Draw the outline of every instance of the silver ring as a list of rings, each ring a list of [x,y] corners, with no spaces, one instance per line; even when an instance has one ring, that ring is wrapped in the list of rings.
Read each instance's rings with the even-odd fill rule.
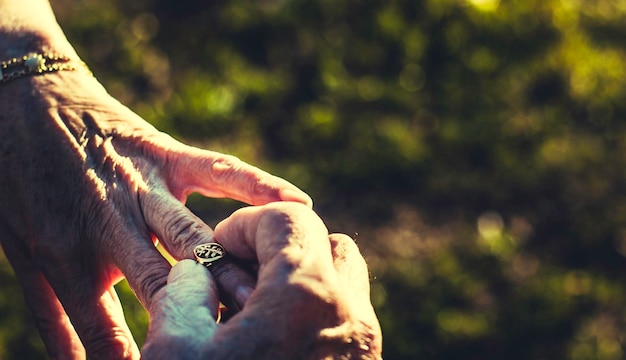
[[[226,251],[220,244],[216,243],[205,243],[196,246],[193,251],[197,262],[207,267],[211,266],[214,262],[222,258],[226,255]]]

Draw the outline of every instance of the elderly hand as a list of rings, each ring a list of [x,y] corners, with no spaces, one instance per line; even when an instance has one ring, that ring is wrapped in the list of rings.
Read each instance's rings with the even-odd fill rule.
[[[259,266],[257,286],[250,294],[242,310],[224,324],[215,324],[218,304],[217,286],[210,273],[203,266],[187,260],[178,263],[169,275],[168,282],[153,298],[150,329],[142,354],[145,359],[324,359],[332,358],[359,359],[380,359],[382,338],[378,322],[369,300],[369,283],[367,267],[354,242],[347,235],[335,234],[329,236],[325,226],[313,211],[303,205],[292,203],[275,203],[268,205],[241,209],[215,227],[214,239],[226,248],[227,253],[241,259],[257,261]]]
[[[311,203],[310,198],[294,186],[232,157],[183,145],[155,129],[111,97],[91,75],[84,71],[63,71],[50,74],[22,77],[0,85],[0,242],[24,289],[25,299],[52,358],[84,358],[86,352],[90,359],[113,359],[136,358],[140,355],[127,326],[113,285],[124,275],[145,307],[150,309],[153,297],[166,283],[170,265],[154,247],[153,239],[158,239],[176,259],[193,258],[192,249],[198,244],[212,240],[212,230],[183,205],[187,195],[195,191],[211,197],[227,197],[254,204],[283,200]],[[76,55],[58,27],[47,2],[43,0],[0,1],[0,61],[34,52],[56,51],[77,60]],[[226,283],[225,289],[236,288],[232,283]]]
[[[292,185],[232,157],[186,146],[157,131],[109,96],[93,77],[77,72],[64,72],[44,76],[20,79],[0,87],[0,169],[0,241],[24,288],[26,299],[51,354],[60,356],[73,349],[80,353],[80,343],[73,333],[75,329],[92,359],[134,357],[137,353],[112,286],[124,275],[142,303],[149,308],[153,294],[165,284],[170,266],[155,248],[151,236],[155,236],[176,259],[191,258],[194,246],[212,239],[212,230],[183,205],[186,196],[194,190],[212,197],[229,197],[252,204],[261,204],[281,200],[292,200],[310,203],[310,199]]]

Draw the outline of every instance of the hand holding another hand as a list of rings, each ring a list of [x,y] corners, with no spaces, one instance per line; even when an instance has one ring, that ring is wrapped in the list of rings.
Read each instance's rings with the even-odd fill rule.
[[[313,211],[303,205],[294,203],[274,203],[269,205],[241,209],[216,226],[214,237],[230,255],[243,259],[259,261],[258,282],[240,312],[223,324],[215,324],[219,303],[217,285],[211,273],[201,265],[187,259],[175,265],[168,279],[168,284],[154,295],[151,310],[151,323],[147,341],[141,355],[147,359],[315,359],[330,358],[375,359],[380,358],[382,338],[379,325],[369,299],[369,283],[367,267],[354,242],[348,236],[340,234],[329,235],[325,226]]]
[[[194,191],[212,197],[227,197],[257,205],[275,201],[288,200],[311,204],[310,198],[290,183],[230,156],[187,146],[158,131],[107,94],[95,78],[78,70],[17,79],[0,87],[0,235],[0,242],[24,289],[25,298],[51,356],[61,358],[84,357],[85,349],[91,359],[137,358],[139,352],[126,325],[113,285],[125,276],[142,304],[149,309],[154,293],[165,285],[171,267],[156,249],[152,241],[157,238],[176,259],[193,258],[192,250],[197,244],[212,241],[212,230],[183,205],[187,195]]]
[[[11,61],[12,67],[0,83],[0,243],[23,287],[26,302],[52,359],[137,359],[140,353],[129,330],[113,285],[124,276],[152,317],[148,341],[143,353],[146,358],[254,358],[279,359],[351,357],[376,358],[381,354],[380,328],[370,303],[367,268],[354,243],[345,235],[329,235],[323,223],[310,209],[312,200],[295,186],[231,156],[187,146],[156,129],[110,96],[95,78],[86,71],[37,72],[39,61],[60,53],[69,69],[79,69],[80,60],[58,25],[47,0],[0,1],[0,61]],[[194,246],[218,240],[233,257],[258,262],[257,282],[239,268],[223,263],[213,277],[203,266],[184,260],[170,273],[170,264],[153,246],[157,238],[175,260],[192,259]],[[226,197],[261,206],[241,209],[219,225],[215,232],[183,205],[187,196],[194,191],[209,197]],[[232,298],[241,310],[226,323],[215,324],[218,301]]]

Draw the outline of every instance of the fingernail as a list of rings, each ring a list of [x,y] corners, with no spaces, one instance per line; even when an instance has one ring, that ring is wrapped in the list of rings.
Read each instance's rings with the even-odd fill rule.
[[[238,305],[242,306],[243,307],[254,290],[254,289],[248,286],[240,286],[236,289],[235,294],[235,299]]]
[[[311,198],[306,194],[304,192],[298,191],[291,189],[288,188],[279,190],[279,195],[282,201],[292,201],[302,203],[307,205],[312,208],[313,202]]]
[[[194,270],[198,264],[194,261],[189,259],[185,259],[180,261],[172,267],[168,276],[167,282],[170,283],[177,280],[177,279],[182,277]]]

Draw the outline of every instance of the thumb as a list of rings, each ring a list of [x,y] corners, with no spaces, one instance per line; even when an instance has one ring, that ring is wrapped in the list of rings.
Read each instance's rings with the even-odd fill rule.
[[[169,274],[167,284],[155,294],[150,310],[151,321],[145,345],[142,350],[142,359],[201,359],[205,349],[210,345],[217,325],[215,319],[217,315],[219,303],[217,286],[209,271],[203,266],[191,260],[182,260],[173,267]]]

